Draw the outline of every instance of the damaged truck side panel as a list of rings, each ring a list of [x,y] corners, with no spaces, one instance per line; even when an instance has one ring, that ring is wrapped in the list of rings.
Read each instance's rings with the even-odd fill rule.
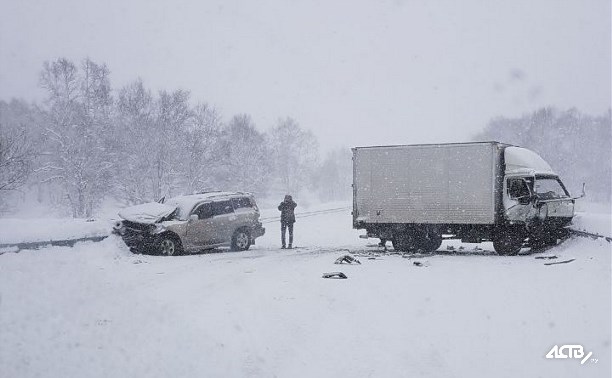
[[[443,238],[456,238],[466,242],[492,241],[498,254],[517,254],[527,239],[532,247],[555,243],[573,217],[574,202],[558,177],[540,156],[529,150],[497,142],[476,143],[359,147],[353,149],[353,228],[366,229],[368,237],[375,237],[392,241],[395,249],[406,251],[416,250],[433,251],[439,247]]]

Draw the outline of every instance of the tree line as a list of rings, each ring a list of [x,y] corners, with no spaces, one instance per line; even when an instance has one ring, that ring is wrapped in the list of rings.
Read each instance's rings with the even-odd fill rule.
[[[612,133],[611,110],[599,116],[593,116],[582,113],[576,109],[562,110],[551,107],[545,107],[518,117],[497,117],[490,121],[483,132],[474,138],[481,141],[496,140],[531,149],[539,153],[562,179],[573,195],[580,194],[582,183],[586,183],[587,200],[609,202],[611,197],[612,171]]]
[[[212,105],[192,99],[189,91],[181,90],[152,92],[140,78],[114,91],[111,86],[110,71],[105,65],[86,59],[77,64],[64,58],[44,63],[39,78],[40,86],[46,91],[45,101],[33,103],[22,100],[0,101],[0,214],[23,204],[34,196],[39,203],[53,205],[76,217],[91,217],[105,199],[112,198],[126,205],[155,201],[163,197],[216,189],[250,191],[261,197],[304,193],[324,201],[350,199],[352,174],[351,152],[348,148],[331,151],[322,156],[314,133],[304,129],[291,117],[280,118],[267,132],[262,132],[248,114],[235,114],[228,120]],[[533,149],[551,164],[575,194],[583,182],[587,183],[589,198],[598,201],[610,201],[612,146],[611,111],[599,116],[591,116],[574,109],[542,108],[517,118],[498,117],[491,120],[474,140],[496,140]]]
[[[214,106],[193,101],[189,91],[182,89],[153,93],[140,78],[114,91],[111,86],[110,71],[107,66],[85,58],[79,65],[63,57],[54,61],[44,62],[38,81],[47,94],[43,103],[28,103],[23,100],[0,101],[0,207],[7,211],[11,206],[10,194],[16,190],[36,192],[37,200],[66,209],[74,217],[91,217],[105,198],[111,197],[127,205],[155,201],[163,197],[216,189],[249,191],[261,196],[309,191],[323,200],[347,199],[350,195],[350,150],[331,151],[321,158],[317,138],[291,117],[281,118],[266,132],[261,132],[248,114],[236,114],[226,121]]]

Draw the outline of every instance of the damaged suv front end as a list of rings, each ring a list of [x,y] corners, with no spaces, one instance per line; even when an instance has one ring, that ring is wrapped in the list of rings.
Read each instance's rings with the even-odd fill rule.
[[[133,252],[169,255],[215,248],[223,246],[230,246],[232,250],[247,250],[254,243],[256,238],[264,235],[265,231],[259,219],[259,212],[253,196],[249,193],[237,192],[210,192],[176,197],[162,203],[150,203],[129,207],[118,214],[124,220],[116,223],[113,232],[121,236]]]
[[[168,222],[175,219],[178,209],[176,206],[171,206],[159,203],[147,203],[126,208],[118,214],[124,220],[116,222],[113,228],[113,232],[121,237],[126,244],[133,252],[144,253],[156,253],[160,242],[159,236],[168,231]]]

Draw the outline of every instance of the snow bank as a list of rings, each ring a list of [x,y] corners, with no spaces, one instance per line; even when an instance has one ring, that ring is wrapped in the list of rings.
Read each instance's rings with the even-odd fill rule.
[[[44,218],[26,219],[0,218],[0,244],[57,240],[74,239],[78,238],[108,235],[112,229],[113,221],[108,219],[104,220],[87,221],[82,219],[64,218]]]

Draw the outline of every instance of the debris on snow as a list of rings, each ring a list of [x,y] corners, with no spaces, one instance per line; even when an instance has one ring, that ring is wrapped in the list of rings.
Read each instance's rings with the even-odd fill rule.
[[[322,276],[322,278],[341,279],[346,279],[348,278],[344,273],[340,272],[331,272],[329,273],[324,273]]]
[[[558,257],[554,255],[550,255],[548,256],[536,256],[535,259],[555,259]]]
[[[335,264],[341,264],[345,263],[350,264],[361,264],[361,262],[359,260],[352,256],[348,255],[344,255],[335,260]]]
[[[562,261],[554,262],[544,263],[544,265],[549,265],[562,264],[569,263],[575,261],[575,259],[573,258],[571,259]]]

